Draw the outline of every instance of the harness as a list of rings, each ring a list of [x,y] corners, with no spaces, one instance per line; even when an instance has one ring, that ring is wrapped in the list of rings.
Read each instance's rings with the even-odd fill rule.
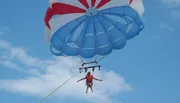
[[[86,82],[89,83],[90,82],[91,84],[93,80],[93,76],[92,75],[88,75],[87,77],[86,75]]]

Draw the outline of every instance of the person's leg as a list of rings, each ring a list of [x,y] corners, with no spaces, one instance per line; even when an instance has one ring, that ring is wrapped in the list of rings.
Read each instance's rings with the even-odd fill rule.
[[[89,85],[89,83],[85,84],[87,85],[86,91],[86,95],[88,93]]]
[[[91,83],[90,86],[92,93],[93,91],[93,87],[92,89],[93,83]]]
[[[88,85],[86,89],[86,95],[88,92],[88,87],[89,89]]]
[[[91,85],[90,87],[92,92],[93,92],[93,89]]]

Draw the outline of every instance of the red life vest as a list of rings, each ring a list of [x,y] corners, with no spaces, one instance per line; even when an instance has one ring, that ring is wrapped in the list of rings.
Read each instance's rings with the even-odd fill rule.
[[[86,78],[87,83],[88,82],[92,82],[93,80],[93,75],[87,75]]]

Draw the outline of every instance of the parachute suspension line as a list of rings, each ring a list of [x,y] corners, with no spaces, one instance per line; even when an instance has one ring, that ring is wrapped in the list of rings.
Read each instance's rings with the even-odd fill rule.
[[[78,55],[82,63],[84,63],[83,58],[79,55]],[[80,48],[82,47],[82,41],[81,41],[79,49]],[[78,51],[80,54],[80,49]],[[81,34],[83,31],[82,29]]]
[[[79,56],[82,63],[84,63],[83,58],[80,56]]]
[[[73,68],[72,64],[69,68],[70,68],[70,72],[73,74],[75,74]]]
[[[94,70],[93,72],[93,77],[94,75]]]
[[[73,78],[77,75],[75,73],[73,76],[66,81],[53,91],[50,93],[45,97],[38,102],[38,103],[42,103],[43,101],[49,97],[59,89]]]
[[[98,58],[98,57],[96,55],[95,60],[96,62]]]
[[[106,57],[108,55],[104,56],[97,61],[96,62],[98,63]]]

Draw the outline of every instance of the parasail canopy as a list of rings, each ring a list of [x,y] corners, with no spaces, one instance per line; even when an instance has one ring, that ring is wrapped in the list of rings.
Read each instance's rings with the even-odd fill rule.
[[[45,20],[46,28],[45,37],[47,41],[50,45],[52,53],[57,56],[80,56],[84,58],[91,58],[97,55],[103,56],[110,54],[114,50],[119,50],[123,48],[128,40],[134,37],[140,33],[144,29],[144,25],[140,18],[144,11],[142,0],[50,0],[50,4],[48,9],[46,13]],[[57,50],[58,54],[53,51],[53,48]]]

